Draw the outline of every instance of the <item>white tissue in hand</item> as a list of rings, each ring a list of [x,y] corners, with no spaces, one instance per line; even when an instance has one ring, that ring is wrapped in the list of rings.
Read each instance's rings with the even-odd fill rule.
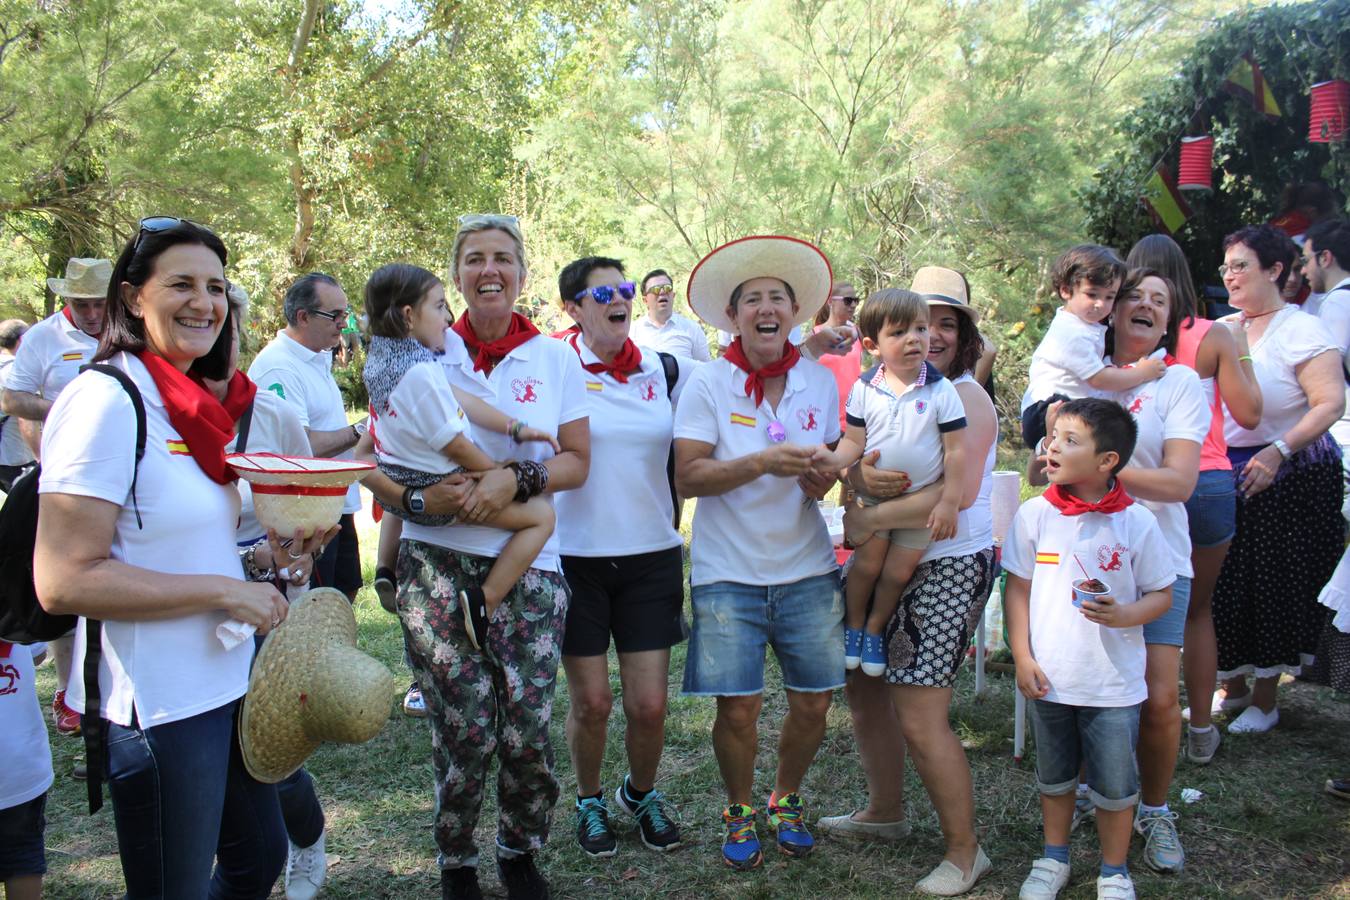
[[[224,647],[228,651],[233,649],[246,640],[251,639],[256,632],[256,627],[247,623],[231,619],[218,625],[216,629],[216,635]]]

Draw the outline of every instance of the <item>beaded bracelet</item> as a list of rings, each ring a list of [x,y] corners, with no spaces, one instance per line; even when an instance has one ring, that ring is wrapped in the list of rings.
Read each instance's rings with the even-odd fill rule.
[[[520,436],[521,431],[527,426],[524,422],[518,419],[512,419],[509,424],[508,429],[508,433],[514,443],[518,444],[522,443]]]

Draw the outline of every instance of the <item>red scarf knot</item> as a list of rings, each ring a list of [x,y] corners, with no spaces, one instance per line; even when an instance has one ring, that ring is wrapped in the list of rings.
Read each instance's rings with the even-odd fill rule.
[[[490,374],[497,363],[517,347],[540,333],[531,321],[521,314],[513,312],[507,331],[503,337],[490,341],[482,341],[476,333],[466,311],[451,327],[463,340],[467,348],[474,353],[474,370]]]
[[[732,363],[747,374],[745,385],[745,393],[747,397],[752,397],[756,406],[762,403],[765,391],[765,380],[785,375],[802,358],[798,348],[789,341],[784,342],[783,357],[759,369],[753,369],[745,354],[740,336],[737,336],[723,354],[723,358]]]
[[[631,339],[627,339],[610,364],[602,361],[591,363],[583,363],[583,370],[593,374],[609,373],[618,383],[627,383],[629,375],[641,370],[642,352]],[[566,340],[581,357],[580,333],[567,336]]]
[[[1087,502],[1069,493],[1059,485],[1052,485],[1045,491],[1044,496],[1062,515],[1075,516],[1090,512],[1109,514],[1123,510],[1135,501],[1127,494],[1119,480],[1115,479],[1112,486],[1099,502],[1093,503]]]
[[[186,444],[194,460],[204,473],[218,484],[229,484],[239,477],[225,462],[224,448],[234,436],[234,424],[253,401],[257,387],[244,373],[236,370],[228,384],[226,396],[223,403],[195,379],[180,371],[162,357],[147,350],[136,354],[148,370],[160,393],[171,424]]]

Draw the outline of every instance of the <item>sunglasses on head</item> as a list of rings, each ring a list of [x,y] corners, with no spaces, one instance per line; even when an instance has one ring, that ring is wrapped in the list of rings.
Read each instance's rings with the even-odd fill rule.
[[[607,305],[613,301],[616,293],[624,300],[632,300],[636,294],[636,286],[634,282],[628,281],[619,284],[617,288],[606,285],[595,286],[584,290],[575,295],[574,300],[581,301],[588,293],[598,304]]]
[[[513,215],[497,214],[480,214],[476,213],[461,215],[458,219],[458,223],[461,228],[469,226],[481,225],[496,226],[507,226],[519,230],[519,218]]]
[[[153,216],[142,218],[138,224],[138,233],[132,249],[133,253],[137,250],[145,235],[167,231],[184,224],[188,224],[214,234],[210,228],[187,219],[169,216]]]
[[[662,296],[672,294],[674,290],[673,284],[664,284],[647,287],[646,294]]]

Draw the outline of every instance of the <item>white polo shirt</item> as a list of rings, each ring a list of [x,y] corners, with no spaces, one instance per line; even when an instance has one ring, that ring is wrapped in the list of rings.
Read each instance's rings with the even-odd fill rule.
[[[1087,513],[1076,516],[1061,515],[1042,495],[1026,501],[1018,511],[1003,549],[1002,565],[1007,572],[1031,581],[1029,630],[1032,653],[1050,682],[1047,701],[1074,706],[1117,707],[1138,704],[1148,697],[1145,677],[1146,655],[1142,626],[1111,628],[1091,623],[1072,602],[1072,584],[1083,577],[1079,564],[1110,588],[1113,599],[1123,605],[1137,602],[1143,593],[1162,589],[1175,581],[1175,563],[1152,513],[1137,502],[1115,514]]]
[[[0,641],[0,755],[5,761],[0,770],[0,812],[30,801],[48,791],[54,780],[49,738],[36,690],[33,660],[35,654],[43,651],[46,645],[16,645]]]
[[[375,442],[375,451],[379,461],[430,474],[450,473],[458,465],[442,452],[443,448],[461,433],[473,440],[474,434],[464,411],[457,402],[443,366],[437,361],[426,361],[413,366],[403,376],[388,398],[387,408],[382,412],[371,406],[370,430]]]
[[[697,323],[677,313],[673,313],[664,326],[655,324],[647,315],[636,318],[631,325],[630,336],[634,343],[641,347],[702,361],[712,361],[706,334]]]
[[[111,546],[111,557],[132,566],[172,575],[211,575],[243,580],[243,574],[235,539],[240,497],[232,484],[217,484],[202,472],[171,423],[157,387],[141,361],[123,352],[109,361],[130,374],[142,394],[147,420],[147,442],[136,485],[136,504],[145,527],[138,527],[130,493],[134,467],[135,415],[131,400],[117,380],[96,372],[84,373],[67,387],[49,414],[42,441],[40,493],[61,493],[106,500],[120,507]],[[215,635],[216,627],[230,619],[223,610],[211,610],[162,621],[103,621],[103,648],[99,679],[104,717],[128,727],[134,711],[142,727],[166,724],[221,707],[245,694],[253,648],[251,641],[226,651]],[[78,625],[68,704],[81,711],[85,702],[82,678],[86,620],[81,617]]]
[[[18,348],[6,385],[9,389],[36,394],[48,400],[55,400],[61,392],[79,373],[80,368],[91,360],[98,346],[98,339],[86,334],[68,320],[61,310],[35,324],[26,332]]]
[[[258,390],[255,395],[252,420],[245,448],[245,452],[266,452],[289,456],[307,457],[312,455],[307,435],[293,406],[270,391]],[[257,522],[250,484],[242,478],[234,482],[242,500],[235,542],[242,546],[250,545],[265,536],[265,529]],[[227,453],[236,451],[238,439],[236,435],[226,446]]]
[[[1306,395],[1297,379],[1296,367],[1328,349],[1338,349],[1324,322],[1290,305],[1273,315],[1261,338],[1250,346],[1254,372],[1262,394],[1263,412],[1257,428],[1249,430],[1241,427],[1229,416],[1225,416],[1224,434],[1228,447],[1250,447],[1267,445],[1281,437],[1306,414],[1310,407]]]
[[[9,466],[21,466],[31,462],[34,458],[22,434],[18,417],[5,415],[0,418],[0,429],[0,465]],[[13,369],[15,360],[13,356],[0,357],[0,389],[8,388],[9,384],[9,376]]]
[[[942,434],[966,427],[964,406],[951,382],[929,363],[924,362],[918,379],[897,396],[887,382],[883,363],[861,374],[850,392],[846,407],[848,424],[865,428],[866,452],[880,451],[879,468],[909,473],[912,484],[908,491],[918,490],[942,478],[944,454]]]
[[[1061,307],[1055,314],[1049,328],[1033,354],[1029,372],[1029,381],[1020,407],[1024,411],[1034,403],[1059,393],[1075,399],[1090,396],[1091,389],[1087,382],[1106,366],[1103,360],[1106,325],[1088,323]]]
[[[1350,373],[1350,277],[1334,285],[1326,294],[1320,295],[1318,307],[1311,310],[1306,302],[1302,307],[1303,311],[1317,316],[1327,327],[1332,340],[1341,352],[1343,370]],[[1350,380],[1348,380],[1345,394],[1347,410],[1331,429],[1332,437],[1345,449],[1350,443]]]
[[[515,348],[493,368],[490,377],[474,371],[472,360],[458,334],[447,328],[445,353],[438,359],[452,385],[471,392],[507,414],[536,427],[556,434],[561,426],[587,417],[589,413],[582,368],[573,349],[541,333]],[[501,529],[463,524],[433,528],[404,522],[403,537],[482,557],[496,558],[512,533]],[[480,447],[493,459],[546,461],[554,455],[551,445],[541,442],[514,443],[508,435],[483,432],[475,433]],[[558,551],[562,519],[532,567],[550,572],[559,572]],[[556,501],[556,494],[545,494],[545,500]]]
[[[292,405],[306,430],[325,432],[338,430],[348,425],[342,394],[332,374],[331,350],[314,352],[288,336],[283,329],[255,358],[248,371],[248,377],[262,389],[273,392]],[[343,509],[345,515],[362,509],[358,483],[354,483],[349,489]],[[336,454],[334,458],[353,459],[353,449]]]
[[[1156,469],[1162,465],[1165,442],[1173,439],[1193,441],[1199,448],[1208,432],[1212,414],[1199,378],[1195,371],[1183,365],[1169,365],[1163,377],[1124,392],[1100,394],[1119,403],[1129,411],[1135,420],[1138,431],[1136,445],[1128,465],[1143,469]],[[1175,562],[1175,574],[1188,578],[1193,577],[1189,521],[1184,502],[1164,502],[1140,500],[1154,514]],[[1162,358],[1166,351],[1158,350],[1148,358]]]
[[[583,487],[557,495],[556,507],[561,553],[565,556],[592,557],[620,557],[679,547],[683,540],[672,524],[673,509],[666,466],[673,436],[673,406],[667,395],[667,384],[661,358],[655,350],[644,350],[640,370],[621,383],[608,373],[583,372],[587,396],[591,438],[590,474]],[[600,360],[575,333],[562,341],[570,348],[579,348],[581,364],[594,364]],[[680,370],[677,391],[687,382],[694,369],[689,360],[677,360]]]
[[[788,584],[837,570],[831,541],[814,499],[802,492],[795,478],[765,475],[721,495],[699,497],[693,522],[691,584],[695,586],[722,581],[761,586]],[[757,406],[745,393],[746,373],[723,358],[699,367],[683,390],[676,413],[674,437],[713,444],[712,458],[721,461],[736,459],[772,447],[766,428],[776,420],[786,429],[786,442],[807,446],[832,443],[839,438],[838,391],[831,371],[804,358],[788,371],[785,390],[775,412],[766,400]]]

